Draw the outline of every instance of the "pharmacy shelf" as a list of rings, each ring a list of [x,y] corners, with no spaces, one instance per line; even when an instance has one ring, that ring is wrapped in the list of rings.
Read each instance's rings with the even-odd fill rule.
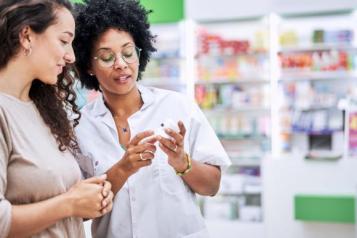
[[[179,78],[165,77],[161,77],[157,78],[146,78],[139,82],[142,84],[148,86],[186,86],[187,84],[188,83],[180,82]]]
[[[249,77],[245,77],[234,79],[226,79],[208,80],[199,80],[195,82],[195,84],[200,85],[204,85],[219,84],[217,85],[226,84],[263,84],[270,83],[270,81],[262,76],[256,76],[258,77],[251,76]]]
[[[305,52],[309,52],[321,51],[336,50],[353,51],[357,51],[357,47],[354,46],[350,44],[314,44],[312,45],[304,46],[300,46],[282,47],[279,51],[278,49],[278,53],[286,53]]]
[[[231,158],[231,161],[233,166],[248,167],[259,167],[261,164],[261,160],[257,158],[258,159],[241,158]]]
[[[270,113],[270,109],[271,110],[269,107],[257,106],[253,106],[245,105],[238,108],[220,108],[208,109],[204,109],[203,111],[206,115],[215,114],[230,113],[249,112],[259,112]]]
[[[265,134],[247,133],[234,133],[236,134],[228,133],[224,133],[216,132],[218,137],[222,140],[258,140],[269,139],[268,136],[264,135]]]
[[[225,53],[227,52],[222,53],[212,54],[199,55],[198,54],[197,59],[212,58],[216,57],[231,58],[235,58],[239,56],[264,56],[268,57],[269,51],[267,50],[261,49],[263,50],[256,50],[252,49],[254,50],[249,50],[245,52],[245,51],[233,53]]]
[[[296,69],[292,70],[282,70],[281,76],[279,77],[279,81],[294,81],[315,80],[328,80],[339,79],[343,80],[350,79],[357,79],[357,72],[351,71],[327,71],[317,72],[309,71],[301,69]]]
[[[251,191],[239,192],[235,192],[229,193],[221,192],[216,196],[229,197],[244,197],[250,195],[254,196],[258,196],[262,194],[262,190],[258,190],[260,191]]]

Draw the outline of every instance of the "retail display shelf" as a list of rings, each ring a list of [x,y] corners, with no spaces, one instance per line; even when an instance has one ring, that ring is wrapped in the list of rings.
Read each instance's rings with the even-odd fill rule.
[[[229,192],[223,192],[219,193],[219,196],[226,197],[231,197],[231,196],[235,197],[239,196],[254,195],[261,195],[262,190],[257,190],[253,191],[249,191],[235,192],[227,193]]]
[[[310,111],[323,110],[334,109],[338,109],[336,105],[334,104],[327,104],[323,105],[317,105],[305,107],[295,107],[294,110],[297,111]]]
[[[355,51],[357,51],[357,47],[354,46],[350,44],[326,44],[320,43],[322,44],[315,44],[307,46],[295,46],[283,47],[277,52],[282,53],[289,53],[307,51],[319,51],[336,50]]]
[[[158,60],[158,61],[162,60],[169,61],[167,60],[172,60],[176,61],[185,60],[185,58],[179,56],[178,54],[174,53],[172,54],[162,54],[156,55],[158,54],[153,54],[151,60]]]
[[[297,133],[303,133],[309,135],[330,135],[337,132],[341,132],[344,130],[340,129],[342,130],[308,130],[296,128],[295,127],[292,131],[292,132]]]
[[[218,132],[217,134],[220,139],[223,140],[245,140],[249,139],[252,140],[258,140],[267,139],[269,138],[265,135],[261,134],[251,134],[235,133],[237,134],[220,133]]]
[[[242,77],[234,79],[225,79],[207,80],[199,80],[195,82],[195,83],[199,85],[216,84],[261,84],[270,83],[270,81],[266,78],[263,76],[259,76],[253,77],[255,76],[252,76],[248,77]]]
[[[140,83],[144,85],[161,86],[169,85],[178,86],[186,86],[186,83],[181,82],[180,83],[179,78],[161,77],[153,78],[154,77],[150,78],[144,78]]]
[[[271,109],[269,107],[265,107],[244,105],[238,108],[218,108],[208,109],[204,109],[204,113],[208,115],[208,114],[225,113],[229,113],[248,112],[266,112],[266,113],[270,112]]]
[[[261,165],[261,160],[257,157],[253,158],[241,157],[236,157],[232,158],[231,156],[232,165],[234,166],[257,167]]]
[[[264,49],[260,50],[256,50],[252,49],[254,50],[243,51],[234,53],[228,52],[217,52],[208,54],[200,55],[197,56],[198,59],[208,57],[224,57],[228,58],[240,56],[259,56],[264,55],[262,56],[268,55],[269,51]]]
[[[282,70],[281,76],[279,77],[279,81],[289,81],[310,80],[324,80],[337,79],[341,79],[345,80],[350,78],[357,79],[357,72],[353,71],[319,71],[321,72],[315,71],[317,72],[307,70],[299,69],[295,69],[293,70]]]
[[[266,154],[257,152],[249,151],[244,151],[246,152],[240,151],[233,151],[228,153],[229,156],[234,159],[235,158],[261,158],[265,156],[265,155]]]

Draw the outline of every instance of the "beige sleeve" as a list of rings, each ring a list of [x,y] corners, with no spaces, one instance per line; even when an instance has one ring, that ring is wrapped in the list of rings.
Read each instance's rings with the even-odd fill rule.
[[[11,221],[11,205],[4,196],[7,186],[7,168],[10,157],[11,145],[8,123],[5,116],[4,111],[0,107],[0,238],[7,237],[10,229]]]

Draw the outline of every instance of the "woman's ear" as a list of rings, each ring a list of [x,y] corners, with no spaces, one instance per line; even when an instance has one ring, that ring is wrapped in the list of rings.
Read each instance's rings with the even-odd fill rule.
[[[33,33],[30,27],[28,26],[26,26],[20,31],[19,36],[20,43],[22,47],[25,51],[30,51],[32,48],[32,41],[31,43]]]

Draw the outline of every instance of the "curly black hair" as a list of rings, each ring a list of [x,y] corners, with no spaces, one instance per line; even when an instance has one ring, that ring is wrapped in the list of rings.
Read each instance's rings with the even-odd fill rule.
[[[74,79],[70,72],[73,66],[66,66],[63,73],[58,78],[57,85],[49,85],[42,82],[37,78],[33,81],[30,89],[29,96],[35,104],[41,116],[55,138],[58,144],[60,151],[68,150],[74,154],[80,152],[73,128],[78,124],[81,115],[78,108],[75,103],[76,95],[73,89]],[[65,8],[72,12],[73,8],[70,2],[66,0],[5,0],[0,2],[0,47],[1,51],[0,58],[0,70],[4,69],[12,59],[16,58],[21,51],[21,47],[19,35],[24,27],[29,26],[32,30],[38,34],[45,32],[48,27],[56,23],[57,18],[56,11],[61,8]],[[67,112],[72,112],[71,116],[72,120],[69,120]]]
[[[81,83],[88,89],[99,90],[99,83],[96,77],[89,75],[88,71],[91,66],[91,57],[93,53],[94,46],[99,37],[109,29],[116,29],[127,32],[133,37],[135,45],[142,49],[140,55],[138,80],[140,80],[152,53],[156,51],[153,45],[155,39],[150,30],[150,25],[148,21],[148,15],[151,11],[145,9],[137,0],[87,0],[82,4],[76,5],[76,35],[73,46],[76,56],[76,64],[80,77]]]

